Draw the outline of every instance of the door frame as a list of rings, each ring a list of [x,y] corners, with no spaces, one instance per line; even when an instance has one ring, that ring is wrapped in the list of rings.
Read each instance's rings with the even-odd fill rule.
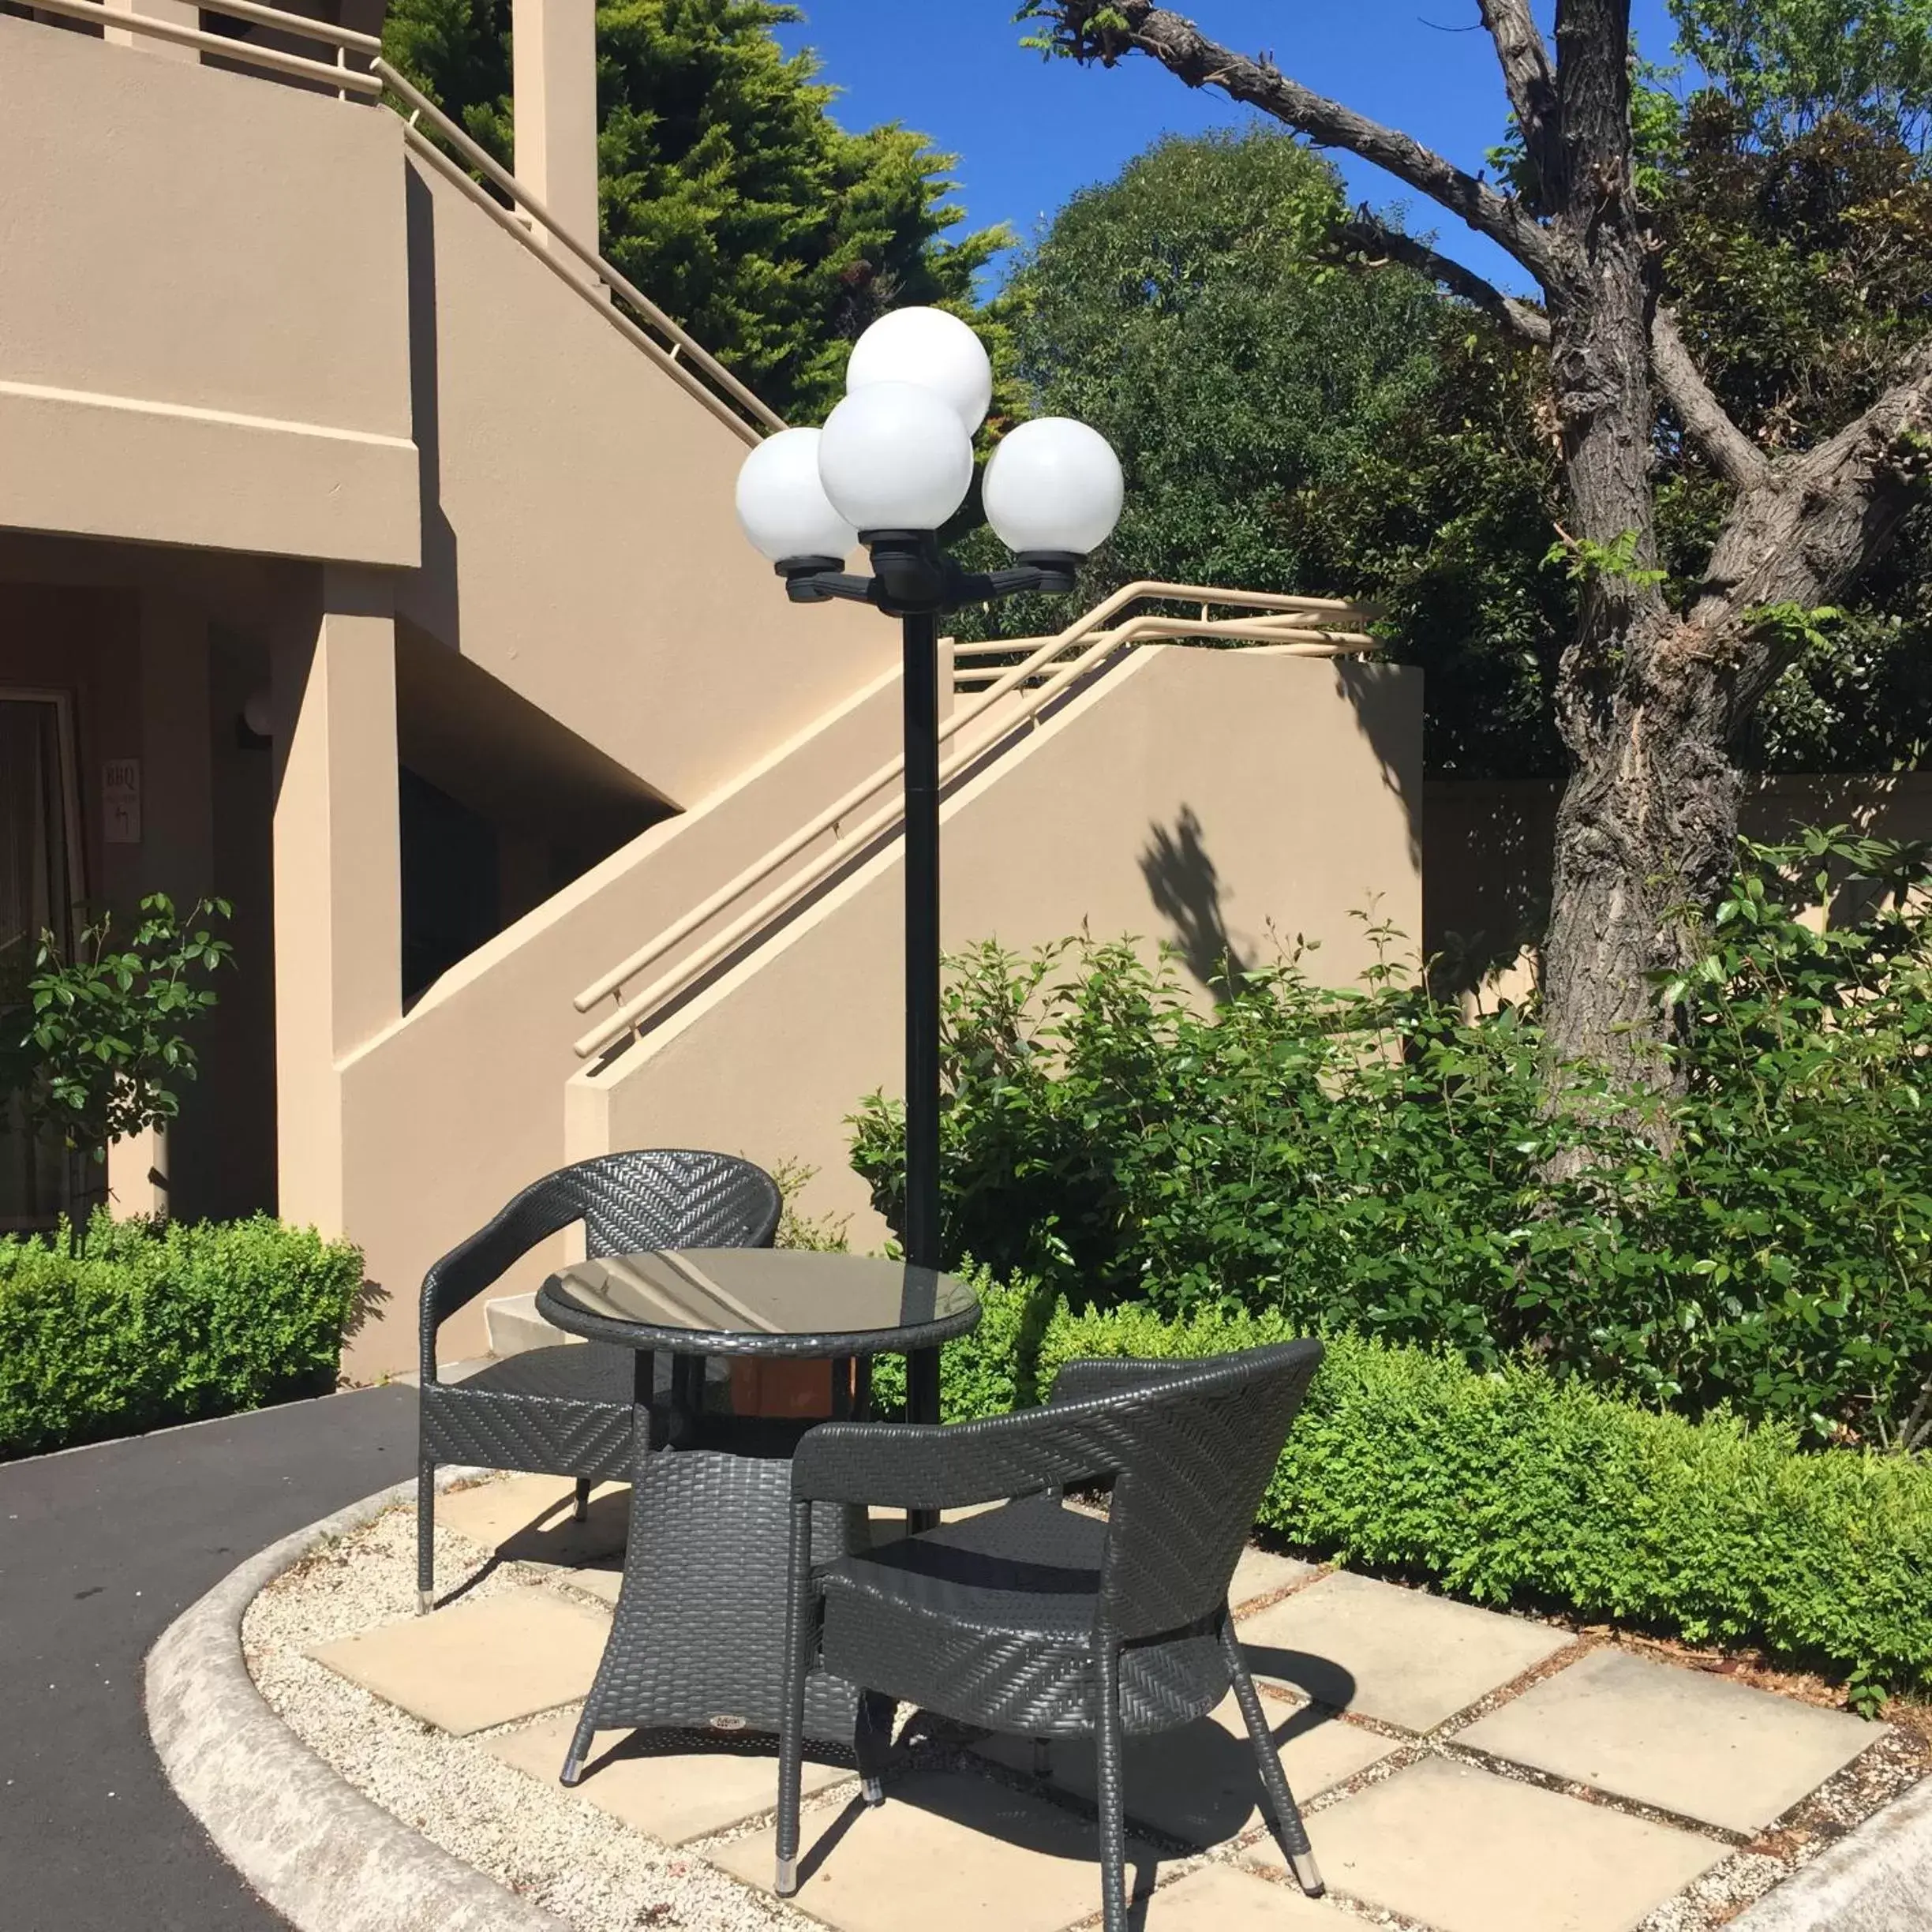
[[[84,907],[88,866],[84,825],[80,815],[75,695],[72,691],[54,687],[0,682],[0,702],[34,702],[50,704],[54,709],[66,870],[65,896],[58,899],[63,945],[71,945],[76,924]],[[0,1215],[0,1233],[36,1231],[49,1224],[40,1218]],[[62,1191],[63,1211],[72,1204],[69,1180],[63,1176]]]

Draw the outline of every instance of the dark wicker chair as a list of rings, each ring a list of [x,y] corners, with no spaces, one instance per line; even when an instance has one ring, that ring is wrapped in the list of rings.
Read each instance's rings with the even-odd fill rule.
[[[983,1421],[938,1427],[826,1423],[803,1437],[794,1459],[777,1854],[780,1896],[796,1891],[805,1684],[814,1668],[963,1723],[1035,1739],[1092,1735],[1096,1747],[1106,1932],[1125,1932],[1127,1922],[1121,1738],[1185,1724],[1211,1710],[1233,1686],[1253,1746],[1274,1827],[1301,1889],[1318,1896],[1323,1885],[1235,1633],[1226,1600],[1230,1578],[1289,1430],[1323,1353],[1320,1342],[1304,1340],[1201,1361],[1074,1361],[1061,1372],[1049,1406]],[[935,1510],[1015,1496],[1002,1508],[814,1567],[811,1544],[814,1504],[871,1503]],[[1060,1490],[1110,1486],[1110,1512],[1105,1520],[1062,1507]]]
[[[441,1323],[495,1282],[535,1244],[581,1219],[591,1258],[672,1246],[770,1246],[782,1211],[779,1189],[769,1174],[746,1159],[700,1150],[645,1150],[606,1155],[562,1169],[526,1187],[488,1224],[434,1264],[423,1282],[420,1312],[418,1608],[427,1611],[433,1600],[433,1513],[436,1465],[462,1463],[575,1477],[579,1518],[594,1482],[631,1477],[635,1417],[653,1393],[653,1358],[628,1350],[593,1343],[564,1343],[510,1356],[454,1384],[436,1380],[436,1336]]]

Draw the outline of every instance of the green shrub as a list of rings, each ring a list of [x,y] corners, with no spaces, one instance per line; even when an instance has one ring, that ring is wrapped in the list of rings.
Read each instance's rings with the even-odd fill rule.
[[[0,1457],[12,1457],[328,1391],[334,1384],[341,1341],[363,1280],[361,1255],[354,1248],[262,1216],[231,1223],[119,1223],[98,1211],[77,1243],[64,1227],[51,1237],[0,1237]]]
[[[1534,1015],[1515,1008],[1473,1017],[1384,962],[1351,990],[1314,986],[1297,955],[1239,981],[1211,1013],[1191,1005],[1170,966],[1150,970],[1130,945],[1070,943],[1020,960],[988,945],[956,960],[945,1001],[945,1252],[1034,1275],[1075,1304],[1144,1304],[1167,1315],[1274,1312],[1297,1324],[1453,1349],[1472,1365],[1493,1369],[1529,1351],[1559,1372],[1681,1412],[1788,1419],[1814,1442],[1932,1442],[1932,925],[1924,855],[1822,833],[1779,850],[1757,850],[1717,915],[1698,966],[1668,992],[1683,1016],[1683,1092],[1667,1103],[1571,1070],[1554,1110]],[[895,1222],[901,1195],[900,1110],[874,1095],[856,1118],[854,1163]],[[1816,933],[1795,912],[1822,888],[1870,902],[1863,916]]]
[[[1792,1662],[1824,1666],[1851,1680],[1854,1694],[1932,1685],[1932,1458],[1837,1449],[1803,1451],[1789,1426],[1661,1415],[1522,1365],[1483,1373],[1446,1354],[1342,1333],[1327,1338],[1327,1354],[1263,1504],[1259,1526],[1314,1555],[1402,1574],[1481,1604],[1562,1608],[1698,1641],[1754,1644]],[[1083,1356],[1208,1356],[1293,1336],[1297,1324],[1278,1314],[1203,1314],[1175,1324],[1140,1307],[1073,1313],[1033,1282],[1003,1287],[983,1273],[976,1277],[987,1312],[975,1333],[945,1346],[942,1394],[949,1420],[998,1413],[1046,1394],[1061,1364]],[[882,1372],[878,1393],[889,1400],[901,1385]]]

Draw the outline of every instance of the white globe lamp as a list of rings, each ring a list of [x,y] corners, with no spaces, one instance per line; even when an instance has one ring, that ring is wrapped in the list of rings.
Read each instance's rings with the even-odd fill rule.
[[[992,395],[992,373],[987,352],[975,332],[957,316],[933,307],[912,307],[889,312],[868,327],[855,343],[848,363],[847,390],[849,395],[878,384],[908,384],[929,389],[945,398],[970,436],[984,421]]]
[[[1123,504],[1124,483],[1119,459],[1103,436],[1085,424],[1067,417],[1042,417],[1023,423],[1003,438],[987,463],[981,495],[988,523],[1002,541],[1017,554],[1085,556],[1104,542],[1117,524]]]
[[[831,505],[819,477],[819,429],[796,427],[769,436],[750,451],[738,474],[735,501],[742,529],[755,549],[774,564],[811,559],[822,564],[842,563],[856,543],[857,530]]]
[[[945,523],[964,500],[974,473],[971,437],[952,405],[937,390],[904,382],[879,382],[851,392],[833,411],[819,436],[817,466],[825,494],[841,516],[858,530],[933,531]]]

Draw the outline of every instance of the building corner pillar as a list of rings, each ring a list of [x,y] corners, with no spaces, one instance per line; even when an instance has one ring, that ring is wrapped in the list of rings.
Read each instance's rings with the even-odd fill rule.
[[[378,572],[324,566],[315,604],[291,614],[274,638],[272,669],[275,777],[273,832],[279,1206],[283,1219],[354,1236],[343,1063],[401,1016],[401,908],[395,627],[391,584]]]

